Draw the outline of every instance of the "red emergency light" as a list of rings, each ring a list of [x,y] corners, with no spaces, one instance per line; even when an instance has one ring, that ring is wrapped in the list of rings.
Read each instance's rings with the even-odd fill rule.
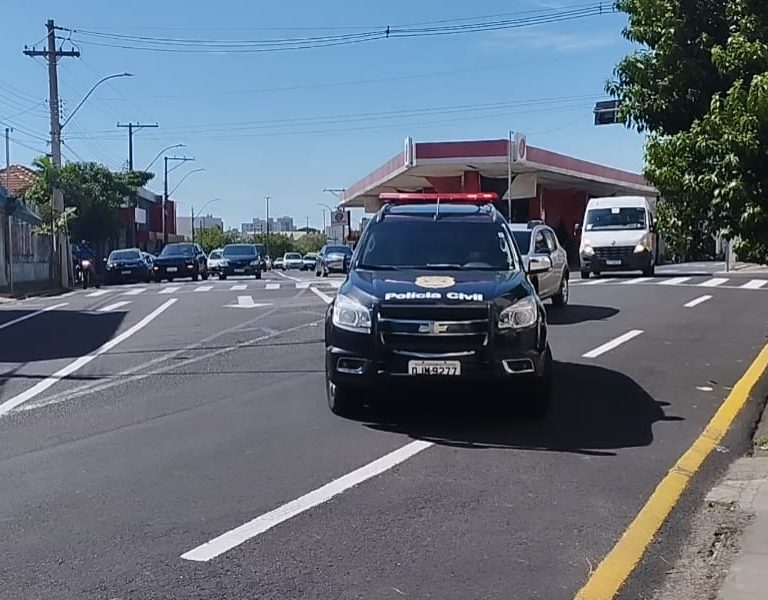
[[[498,200],[498,194],[490,192],[483,193],[381,193],[378,198],[384,202],[393,203],[460,203],[483,204],[491,203]]]

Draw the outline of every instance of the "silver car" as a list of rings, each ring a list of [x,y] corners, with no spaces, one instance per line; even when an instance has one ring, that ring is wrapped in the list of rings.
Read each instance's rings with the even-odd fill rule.
[[[285,270],[298,269],[298,270],[302,269],[303,265],[303,259],[300,253],[293,252],[289,252],[284,254],[282,262],[282,269]]]
[[[554,306],[564,306],[568,303],[569,295],[569,271],[567,253],[558,240],[554,230],[539,220],[526,223],[512,223],[508,226],[520,250],[526,269],[532,260],[550,263],[552,268],[531,276],[531,280],[539,296],[543,300],[551,298]]]
[[[208,256],[207,263],[209,273],[218,275],[221,271],[221,269],[224,264],[225,260],[223,257],[223,249],[216,249],[212,250]]]

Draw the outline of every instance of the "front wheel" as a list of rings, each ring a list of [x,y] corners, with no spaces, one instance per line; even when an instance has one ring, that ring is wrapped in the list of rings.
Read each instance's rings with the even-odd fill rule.
[[[255,279],[259,280],[262,279],[262,273],[259,271],[255,273]]]
[[[552,298],[553,305],[557,307],[562,307],[568,304],[569,296],[569,276],[568,272],[565,272],[561,281],[558,293],[554,296]]]
[[[328,406],[332,413],[338,416],[345,417],[352,417],[358,414],[362,407],[362,403],[357,395],[355,395],[353,390],[345,386],[340,386],[333,383],[326,374],[326,393]]]
[[[584,270],[582,269],[580,273],[581,277],[581,279],[589,279],[591,274],[589,270]]]
[[[643,270],[643,275],[646,277],[653,277],[655,274],[655,264],[653,263]]]
[[[526,418],[537,419],[544,417],[547,413],[551,405],[552,399],[553,359],[550,347],[548,344],[544,358],[544,367],[542,375],[537,377],[525,390],[527,393],[524,400],[518,405],[522,416]]]

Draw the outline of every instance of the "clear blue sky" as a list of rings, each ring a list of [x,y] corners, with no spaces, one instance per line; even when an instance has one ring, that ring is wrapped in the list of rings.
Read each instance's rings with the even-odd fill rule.
[[[504,138],[510,129],[528,133],[528,143],[626,169],[641,170],[643,138],[619,126],[595,128],[590,113],[617,61],[630,48],[620,35],[626,17],[617,13],[587,19],[484,33],[383,40],[328,48],[266,53],[154,53],[80,43],[81,59],[62,59],[58,78],[66,116],[95,81],[108,74],[129,71],[136,77],[113,80],[99,89],[64,129],[66,160],[96,160],[119,170],[127,159],[127,131],[114,127],[117,121],[159,122],[161,128],[144,130],[135,135],[135,166],[142,169],[163,146],[184,142],[183,152],[197,159],[171,174],[171,187],[191,168],[207,169],[188,178],[176,194],[184,215],[215,197],[222,200],[209,208],[233,227],[264,213],[264,195],[272,196],[272,215],[294,215],[298,225],[322,223],[321,202],[332,203],[323,187],[347,187],[401,149],[405,136],[421,140]],[[3,34],[0,38],[0,122],[17,125],[12,146],[13,162],[28,164],[38,152],[47,151],[47,73],[42,60],[24,57],[22,49],[43,39],[46,18],[68,28],[140,36],[194,39],[273,39],[342,34],[358,29],[515,12],[503,18],[525,17],[528,11],[585,5],[584,0],[489,0],[474,4],[454,0],[365,2],[347,0],[256,2],[252,0],[184,1],[133,0],[126,2],[39,0],[35,2],[3,2],[0,10]],[[402,110],[465,107],[445,113],[435,109],[415,116]],[[161,162],[156,163],[154,188],[162,188]],[[510,103],[497,109],[478,107],[493,103]],[[524,104],[535,99],[557,99],[542,103]]]

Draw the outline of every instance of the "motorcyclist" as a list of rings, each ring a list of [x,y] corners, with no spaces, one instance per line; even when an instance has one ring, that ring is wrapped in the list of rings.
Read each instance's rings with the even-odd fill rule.
[[[81,270],[81,274],[84,282],[86,281],[86,269],[89,273],[91,281],[96,281],[95,262],[95,254],[87,240],[83,240],[81,243],[77,253],[77,260]],[[88,265],[84,265],[84,261],[88,261]]]

